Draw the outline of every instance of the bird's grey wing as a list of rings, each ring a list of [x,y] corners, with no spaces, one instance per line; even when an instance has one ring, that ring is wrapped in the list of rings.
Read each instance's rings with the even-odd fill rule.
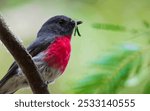
[[[32,43],[27,49],[27,50],[30,54],[32,57],[36,56],[37,54],[43,51],[52,43],[54,39],[53,38],[49,38],[49,39],[50,40],[46,39],[42,38],[44,39],[38,38],[35,40],[36,41]],[[0,87],[4,85],[2,84],[5,84],[6,81],[14,75],[18,73],[17,72],[18,66],[16,62],[13,62],[13,63],[10,67],[7,73],[2,79],[0,82]]]

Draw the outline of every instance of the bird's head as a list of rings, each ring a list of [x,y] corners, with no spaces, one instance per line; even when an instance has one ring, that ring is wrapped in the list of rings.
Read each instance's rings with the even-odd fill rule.
[[[45,35],[49,34],[49,35],[64,36],[64,35],[71,36],[75,27],[76,28],[78,27],[76,26],[82,23],[81,21],[77,21],[73,20],[70,18],[63,15],[57,15],[59,16],[55,16],[51,18],[43,24],[43,25],[38,33],[38,37],[42,36],[40,35]]]

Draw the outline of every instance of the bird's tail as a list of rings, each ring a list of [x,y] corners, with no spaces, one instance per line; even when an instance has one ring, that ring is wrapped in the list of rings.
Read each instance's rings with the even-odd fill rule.
[[[3,78],[0,82],[0,94],[12,94],[16,92],[18,88],[14,86],[16,85],[14,84],[15,80],[15,77],[12,77],[8,79]]]

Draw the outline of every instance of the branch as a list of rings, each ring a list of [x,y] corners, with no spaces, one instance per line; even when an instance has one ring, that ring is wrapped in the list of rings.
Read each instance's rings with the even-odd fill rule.
[[[12,55],[22,70],[22,71],[25,75],[31,88],[33,92],[33,93],[38,94],[47,94],[50,92],[47,89],[47,85],[45,84],[41,78],[39,73],[33,61],[32,60],[30,55],[26,50],[21,44],[10,31],[6,25],[6,24],[0,15],[0,39]]]

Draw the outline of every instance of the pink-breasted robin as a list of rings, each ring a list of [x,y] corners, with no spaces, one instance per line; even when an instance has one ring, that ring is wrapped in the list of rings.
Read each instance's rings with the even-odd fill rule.
[[[73,35],[73,31],[75,28],[75,33],[79,33],[77,27],[77,25],[81,24],[83,22],[73,20],[70,18],[63,15],[59,15],[51,18],[43,24],[37,35],[37,37],[33,43],[27,48],[27,50],[30,54],[32,57],[32,59],[36,65],[45,83],[47,83],[47,84],[52,82],[63,73],[68,63],[70,57],[71,49],[71,42],[70,44],[72,33]],[[7,73],[2,79],[0,82],[0,93],[3,94],[14,93],[21,88],[29,86],[25,76],[22,72],[20,66],[19,68],[16,62],[14,62],[9,69]]]

